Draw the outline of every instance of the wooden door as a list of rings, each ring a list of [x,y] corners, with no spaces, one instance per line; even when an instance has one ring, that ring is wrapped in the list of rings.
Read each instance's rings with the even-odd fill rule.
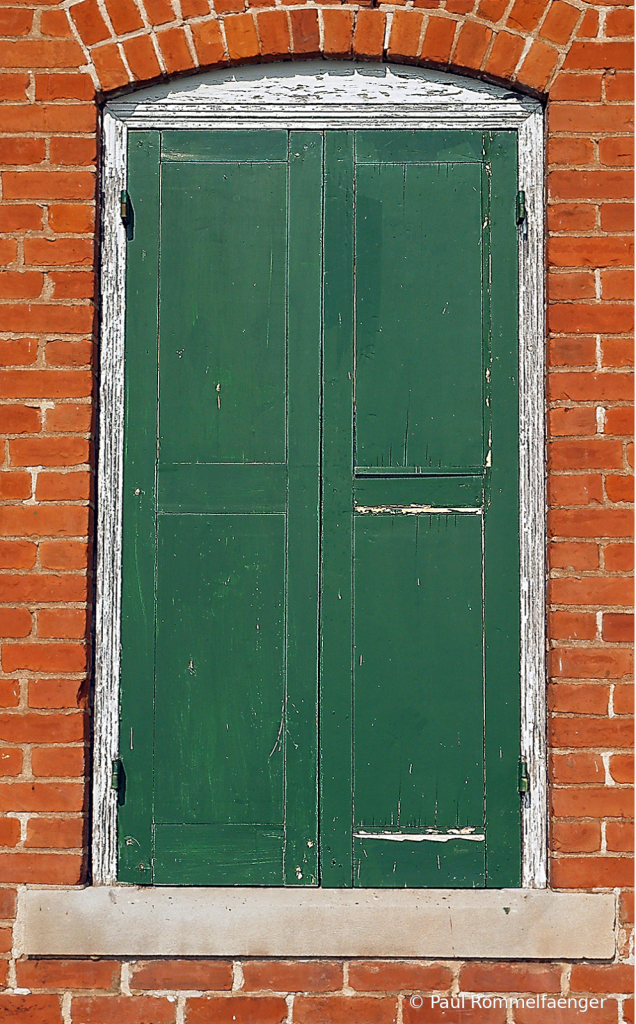
[[[162,884],[450,886],[519,885],[519,651],[517,327],[514,133],[467,132],[281,132],[130,132],[129,190],[135,217],[128,262],[121,727],[120,752],[126,778],[119,819],[120,878]]]

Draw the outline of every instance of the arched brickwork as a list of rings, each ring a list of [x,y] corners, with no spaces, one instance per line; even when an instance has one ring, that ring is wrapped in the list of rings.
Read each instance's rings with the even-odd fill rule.
[[[437,990],[608,993],[604,1022],[633,1021],[628,958],[632,931],[631,656],[632,550],[631,348],[632,310],[632,16],[621,0],[414,0],[302,3],[273,0],[7,0],[0,8],[0,422],[3,450],[0,481],[0,928],[0,1014],[3,1020],[112,1021],[237,1020],[279,1021],[288,1011],[280,993],[319,993],[298,998],[291,1021],[391,1022],[398,1011],[413,1024],[420,1019],[400,992]],[[551,884],[558,888],[620,890],[616,960],[608,965],[414,964],[342,964],[247,963],[240,972],[221,962],[155,963],[142,968],[113,962],[14,961],[10,948],[16,884],[81,884],[87,873],[86,795],[92,582],[96,326],[98,109],[102,95],[167,76],[241,63],[321,57],[421,64],[491,79],[545,96],[548,107],[547,190],[549,505]],[[210,993],[195,1000],[179,994],[183,987]]]

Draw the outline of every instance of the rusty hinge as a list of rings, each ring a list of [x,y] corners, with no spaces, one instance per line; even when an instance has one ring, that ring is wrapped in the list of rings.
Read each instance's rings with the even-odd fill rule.
[[[115,758],[112,762],[111,785],[111,789],[112,789],[118,792],[120,791],[123,775],[123,766],[120,758]]]
[[[129,195],[126,190],[122,190],[120,197],[120,213],[122,222],[126,227],[130,222],[130,218],[131,208]]]
[[[527,762],[521,759],[519,763],[518,784],[518,789],[520,794],[528,793],[530,788],[530,778],[529,776]]]
[[[516,221],[517,225],[522,225],[527,218],[526,199],[525,190],[518,190],[516,198]]]

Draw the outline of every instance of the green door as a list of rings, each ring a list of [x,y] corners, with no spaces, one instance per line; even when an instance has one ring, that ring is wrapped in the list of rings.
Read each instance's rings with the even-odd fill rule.
[[[120,758],[119,878],[139,883],[210,885],[506,886],[520,883],[519,730],[519,624],[516,193],[516,144],[514,132],[292,132],[282,131],[129,132],[129,189],[134,215],[128,250]]]

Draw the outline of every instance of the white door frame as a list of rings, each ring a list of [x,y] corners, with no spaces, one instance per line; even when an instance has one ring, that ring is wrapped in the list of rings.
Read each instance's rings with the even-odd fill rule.
[[[418,129],[515,130],[518,134],[518,188],[525,192],[527,217],[519,229],[519,306],[521,633],[521,757],[528,763],[529,792],[522,797],[522,887],[543,888],[547,883],[547,806],[545,588],[544,289],[544,138],[542,106],[533,99],[483,82],[424,69],[383,64],[313,61],[304,63],[258,65],[207,73],[148,88],[108,102],[103,112],[101,311],[93,780],[92,883],[106,886],[116,883],[117,843],[117,801],[111,782],[113,761],[118,755],[121,587],[126,231],[120,215],[121,192],[127,187],[127,129],[215,129],[224,128],[339,129],[371,128]]]

